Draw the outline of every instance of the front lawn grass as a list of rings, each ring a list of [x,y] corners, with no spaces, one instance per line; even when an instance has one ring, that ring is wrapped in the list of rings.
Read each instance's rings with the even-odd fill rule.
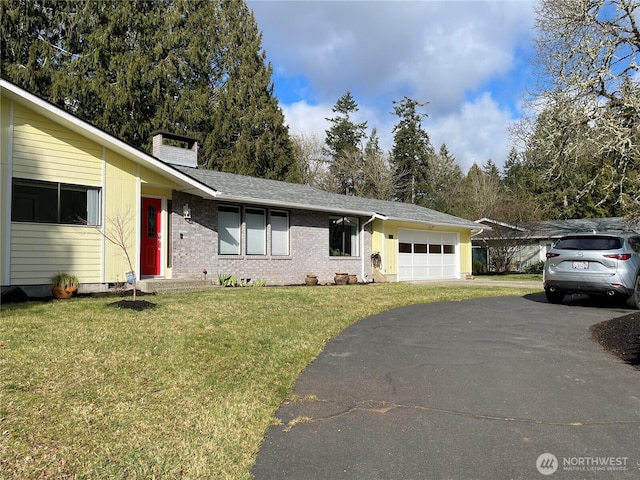
[[[522,295],[536,290],[514,287],[462,287],[398,284],[340,286],[216,289],[202,293],[147,297],[158,306],[141,312],[118,309],[110,305],[114,298],[77,298],[71,300],[2,305],[0,329],[0,479],[105,478],[248,479],[264,434],[281,402],[288,396],[300,372],[319,354],[326,342],[350,324],[375,313],[406,304],[459,300],[484,296]]]

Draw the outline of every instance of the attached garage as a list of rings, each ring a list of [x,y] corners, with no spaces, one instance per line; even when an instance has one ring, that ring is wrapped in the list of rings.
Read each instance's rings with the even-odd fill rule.
[[[398,281],[416,280],[459,279],[459,237],[457,233],[404,229],[398,229]]]

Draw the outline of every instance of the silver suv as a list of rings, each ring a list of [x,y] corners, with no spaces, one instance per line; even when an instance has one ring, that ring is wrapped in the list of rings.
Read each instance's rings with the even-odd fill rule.
[[[550,303],[561,303],[565,294],[578,293],[624,298],[630,307],[640,309],[640,287],[639,283],[640,267],[640,233],[591,233],[589,234],[574,234],[561,237],[547,253],[543,277],[543,281],[546,297]]]

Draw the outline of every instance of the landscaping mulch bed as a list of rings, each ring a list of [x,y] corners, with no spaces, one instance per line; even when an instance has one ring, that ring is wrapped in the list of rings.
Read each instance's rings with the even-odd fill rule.
[[[604,349],[616,356],[626,363],[640,370],[640,312],[628,315],[603,322],[590,326],[593,338],[602,345]]]
[[[112,306],[118,307],[124,309],[129,309],[137,311],[142,311],[149,308],[154,308],[157,304],[144,300],[135,299],[137,300],[122,300],[108,304]]]
[[[110,306],[137,311],[141,311],[157,306],[152,302],[137,298],[139,296],[154,295],[136,290],[136,296],[136,300],[123,299],[109,304]],[[41,297],[31,298],[25,294],[23,290],[18,287],[14,287],[6,291],[2,296],[1,303],[19,303],[32,301],[39,302],[45,302],[52,301],[54,297]],[[95,292],[76,295],[77,297],[94,298],[123,297],[133,297],[133,292],[130,290],[123,290],[121,291]]]

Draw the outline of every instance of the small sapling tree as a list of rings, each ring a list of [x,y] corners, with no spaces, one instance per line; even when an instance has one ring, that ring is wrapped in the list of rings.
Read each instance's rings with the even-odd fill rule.
[[[93,225],[93,228],[106,240],[120,249],[128,264],[129,270],[132,275],[132,279],[131,283],[133,288],[133,300],[136,301],[137,281],[137,277],[128,247],[129,234],[131,230],[128,227],[131,220],[129,216],[125,217],[120,214],[117,214],[112,217],[107,218],[104,228],[99,225]],[[87,220],[81,219],[82,224],[88,225]]]

